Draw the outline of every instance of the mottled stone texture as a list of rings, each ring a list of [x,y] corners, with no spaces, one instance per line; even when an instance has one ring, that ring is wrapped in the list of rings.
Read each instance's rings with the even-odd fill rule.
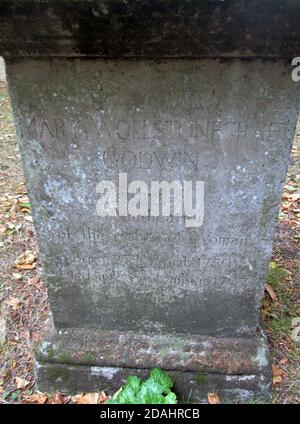
[[[66,56],[147,57],[237,57],[290,58],[299,55],[300,35],[299,31],[300,5],[299,0],[146,0],[0,0],[0,52],[5,56],[62,56]]]
[[[298,111],[299,86],[291,80],[289,67],[284,61],[202,60],[162,60],[158,63],[150,60],[69,60],[12,59],[7,62],[8,77],[26,177],[54,321],[57,332],[42,343],[37,353],[37,384],[43,390],[92,390],[105,387],[114,390],[129,373],[147,374],[147,369],[158,366],[171,371],[179,394],[185,399],[200,400],[209,390],[217,389],[221,395],[240,399],[267,392],[270,380],[268,350],[263,337],[257,332],[260,307],[280,198]],[[149,184],[151,180],[203,180],[205,187],[205,206],[204,225],[199,228],[187,228],[182,217],[156,218],[100,217],[96,215],[96,186],[102,179],[117,182],[120,172],[128,173],[128,181],[141,180]]]
[[[222,401],[242,401],[257,396],[267,395],[270,383],[270,364],[267,344],[262,334],[251,338],[231,338],[151,333],[145,334],[130,332],[105,331],[82,329],[68,329],[57,332],[47,341],[42,342],[36,352],[36,375],[40,390],[47,391],[59,390],[64,392],[73,391],[98,391],[106,387],[115,392],[124,382],[128,375],[136,374],[143,378],[149,373],[149,369],[144,369],[145,364],[148,368],[158,367],[168,370],[175,383],[175,390],[182,401],[205,401],[209,391],[222,394]]]

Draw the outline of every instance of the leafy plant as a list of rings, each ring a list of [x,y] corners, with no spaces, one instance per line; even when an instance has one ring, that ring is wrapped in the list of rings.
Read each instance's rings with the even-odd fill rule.
[[[176,394],[172,392],[173,382],[167,373],[155,367],[150,373],[150,377],[144,382],[136,376],[129,376],[123,388],[117,392],[111,399],[105,403],[109,404],[176,404],[177,402]]]

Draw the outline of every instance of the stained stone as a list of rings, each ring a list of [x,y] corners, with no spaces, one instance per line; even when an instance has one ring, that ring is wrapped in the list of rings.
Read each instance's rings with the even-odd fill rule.
[[[74,54],[59,41],[59,52],[48,42],[45,56],[36,52],[42,47],[34,45],[32,58],[28,49],[13,54],[0,32],[0,53],[6,55],[6,68],[28,189],[55,329],[39,346],[36,353],[37,386],[41,390],[90,391],[109,386],[111,391],[118,389],[129,373],[144,377],[153,366],[169,370],[176,383],[175,389],[181,398],[199,401],[210,391],[217,390],[224,398],[242,400],[268,393],[271,379],[268,347],[259,323],[259,314],[280,200],[299,108],[300,85],[292,81],[290,64],[280,49],[273,51],[272,59],[266,60],[260,43],[251,44],[251,60],[245,60],[244,48],[234,53],[223,50],[210,59],[199,44],[191,59],[184,57],[182,45],[177,57],[168,43],[170,54],[158,53],[159,60],[150,59],[149,46],[156,46],[151,36],[143,58],[127,58],[123,51],[108,59],[95,42],[90,51],[74,49]],[[153,181],[204,182],[204,216],[202,226],[188,227],[186,218],[173,213],[169,216],[119,216],[118,204],[115,216],[98,216],[97,206],[100,196],[97,184],[108,180],[117,186],[121,175],[126,174],[128,184],[141,180],[149,189]],[[98,1],[99,12],[103,19],[102,1]],[[6,26],[11,24],[11,16],[6,14]],[[57,12],[56,18],[64,22],[65,17]],[[62,39],[61,29],[57,27],[58,39]],[[284,31],[281,35],[287,43],[288,36]],[[290,13],[297,6],[291,1]],[[95,37],[87,28],[87,36]],[[44,19],[50,10],[45,7]]]

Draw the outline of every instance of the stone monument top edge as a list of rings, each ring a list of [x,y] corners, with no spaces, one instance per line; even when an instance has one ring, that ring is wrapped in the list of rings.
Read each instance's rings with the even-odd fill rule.
[[[299,23],[300,15],[300,4],[298,0],[223,0],[150,0],[0,0],[0,56],[9,57],[142,57],[232,58],[291,58],[299,55],[300,35]]]

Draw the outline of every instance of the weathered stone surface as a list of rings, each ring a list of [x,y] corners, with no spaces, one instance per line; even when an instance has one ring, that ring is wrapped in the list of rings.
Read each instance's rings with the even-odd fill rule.
[[[269,399],[270,380],[269,376],[253,374],[245,375],[228,375],[212,373],[169,371],[169,374],[175,383],[174,388],[181,403],[194,402],[207,402],[207,393],[213,392],[218,394],[223,403],[235,401],[246,402],[252,399],[263,398]],[[52,363],[42,363],[36,362],[35,368],[37,381],[39,381],[39,389],[44,392],[53,392],[57,390],[66,393],[72,393],[100,391],[107,387],[107,394],[113,394],[123,385],[129,375],[136,375],[145,380],[149,375],[150,370],[138,368],[123,368],[88,366],[69,365]]]
[[[269,371],[269,357],[268,348],[264,337],[259,332],[255,337],[247,338],[226,338],[188,335],[174,335],[151,333],[146,334],[130,332],[123,333],[115,331],[105,331],[82,329],[70,329],[59,331],[40,344],[36,352],[36,357],[40,363],[57,363],[83,365],[91,365],[103,367],[138,368],[146,364],[148,368],[159,367],[163,369],[196,372],[211,372],[228,375],[241,374],[252,374],[259,373],[267,375]]]
[[[298,0],[211,0],[205,1],[191,0],[50,0],[0,0],[0,53],[4,56],[92,56],[119,57],[123,56],[152,57],[248,57],[291,58],[299,55],[300,37],[299,33],[300,5]]]
[[[3,59],[4,58],[0,57],[0,82],[5,82],[6,80],[5,68],[5,64]]]
[[[175,390],[181,402],[205,401],[208,392],[216,392],[222,397],[222,401],[244,401],[259,396],[267,396],[270,388],[270,361],[268,347],[264,336],[260,333],[251,338],[229,338],[183,335],[172,335],[152,333],[145,334],[130,332],[125,333],[83,329],[67,329],[54,333],[40,344],[36,352],[36,378],[40,390],[47,392],[58,390],[70,393],[85,391],[98,391],[104,387],[111,393],[119,389],[129,375],[137,375],[145,379],[152,368],[157,367],[167,370],[175,382]]]
[[[175,332],[227,337],[254,335],[257,327],[259,307],[272,246],[272,237],[298,109],[298,92],[284,63],[256,62],[247,63],[237,60],[226,63],[210,60],[195,62],[186,61],[157,63],[144,61],[23,61],[8,63],[8,73],[27,180],[55,324],[58,328],[71,327],[101,328],[106,330]],[[203,180],[205,185],[204,224],[199,228],[187,228],[182,217],[99,217],[96,213],[97,194],[96,187],[101,180],[111,180],[117,184],[120,172],[128,173],[128,182],[140,179],[149,185],[152,180]]]

